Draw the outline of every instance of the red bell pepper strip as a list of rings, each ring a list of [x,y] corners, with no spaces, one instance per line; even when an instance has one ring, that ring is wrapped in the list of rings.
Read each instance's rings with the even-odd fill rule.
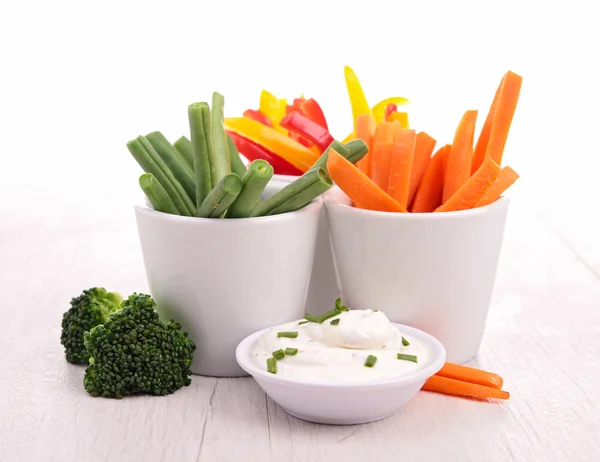
[[[270,163],[276,174],[289,175],[302,175],[301,171],[275,154],[259,145],[252,142],[232,131],[227,131],[233,140],[241,154],[251,162],[258,159],[264,160]]]
[[[328,130],[328,127],[325,116],[320,106],[317,101],[311,98],[304,101],[300,106],[300,113],[301,113],[319,125]]]
[[[259,110],[247,109],[248,110],[244,111],[243,116],[261,123],[266,126],[273,127],[273,125],[270,119],[263,113]]]
[[[298,112],[292,112],[281,118],[280,125],[286,129],[294,132],[306,138],[315,144],[321,151],[325,151],[330,144],[335,140],[326,129],[308,117]]]
[[[385,109],[385,115],[384,113],[385,121],[389,121],[388,120],[390,116],[393,112],[397,112],[397,105],[395,104],[388,104]]]

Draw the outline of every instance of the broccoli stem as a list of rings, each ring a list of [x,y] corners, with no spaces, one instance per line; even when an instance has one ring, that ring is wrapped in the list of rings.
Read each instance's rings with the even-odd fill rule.
[[[181,184],[190,198],[195,202],[195,181],[193,173],[186,165],[179,153],[175,148],[159,130],[146,135],[146,138],[172,172],[174,176]]]
[[[312,169],[258,205],[252,212],[250,216],[255,217],[279,214],[295,211],[305,206],[318,196],[332,187],[333,183],[326,170],[321,168],[316,169]]]
[[[224,176],[211,191],[198,209],[196,216],[203,218],[217,218],[224,214],[238,196],[242,187],[242,181],[240,177],[233,172]]]
[[[191,104],[188,108],[188,115],[190,130],[193,161],[196,184],[196,204],[201,205],[213,188],[212,183],[210,152],[211,151],[210,130],[210,109],[207,103],[203,102]]]
[[[194,169],[193,161],[191,141],[183,135],[173,144],[192,173]]]
[[[235,143],[229,134],[227,134],[227,143],[230,160],[231,164],[231,168],[232,172],[237,174],[238,176],[243,177],[247,169],[240,157],[239,152]]]
[[[181,185],[175,178],[172,172],[156,152],[150,143],[142,136],[138,136],[137,138],[128,142],[127,147],[131,154],[146,173],[152,173],[170,197],[178,211],[180,215],[189,216],[193,216],[195,209],[194,204]]]
[[[244,218],[249,217],[253,209],[260,203],[261,195],[274,173],[273,167],[266,160],[254,160],[244,174],[242,180],[242,189],[238,196],[229,209],[227,213],[227,218]]]
[[[160,212],[178,215],[178,211],[173,202],[165,190],[151,173],[143,173],[138,180],[141,188],[150,202],[154,210]]]
[[[227,137],[225,132],[224,123],[224,97],[217,92],[214,92],[212,97],[211,118],[211,134],[212,150],[210,151],[211,157],[211,172],[212,184],[216,185],[220,179],[231,172],[231,164],[228,149]]]

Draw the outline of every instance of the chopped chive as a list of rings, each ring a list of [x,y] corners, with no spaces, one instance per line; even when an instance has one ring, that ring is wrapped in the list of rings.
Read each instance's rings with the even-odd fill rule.
[[[293,356],[297,354],[298,350],[297,348],[286,348],[285,351],[285,355],[288,355]]]
[[[379,310],[374,310],[374,312],[379,312]]]
[[[402,336],[402,342],[403,346],[409,346],[410,344],[410,343],[407,339]]]
[[[417,357],[418,356],[414,355],[398,353],[397,355],[397,359],[401,360],[405,360],[410,361],[417,363],[418,362]]]
[[[338,325],[340,321],[340,318],[338,318],[333,320],[329,323],[332,325]]]
[[[340,314],[336,309],[329,311],[320,316],[318,322],[321,324],[326,320]]]
[[[364,366],[369,367],[373,367],[377,361],[377,357],[373,355],[369,355],[366,360]]]
[[[349,311],[349,309],[341,303],[341,298],[337,298],[335,302],[335,310],[339,312],[340,313],[344,311]]]
[[[310,321],[306,320],[305,321],[301,321],[297,324],[299,325],[302,325],[307,323]]]
[[[265,361],[267,361],[267,371],[270,373],[276,374],[277,372],[277,366],[276,359],[274,358],[269,358]]]
[[[284,358],[285,354],[283,350],[281,349],[277,350],[272,353],[273,358],[277,359],[275,360],[280,360]]]
[[[309,313],[306,313],[304,317],[307,321],[311,322],[315,322],[318,323],[319,321],[319,317],[316,316]]]
[[[297,338],[298,336],[298,332],[278,332],[277,335],[277,337],[282,338]]]

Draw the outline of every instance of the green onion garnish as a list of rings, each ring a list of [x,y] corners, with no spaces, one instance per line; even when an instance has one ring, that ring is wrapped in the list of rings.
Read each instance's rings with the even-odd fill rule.
[[[349,311],[349,309],[341,303],[341,298],[337,298],[335,302],[335,310],[339,312],[340,313],[344,311]]]
[[[297,338],[298,336],[298,332],[278,332],[277,335],[278,338]]]
[[[340,314],[336,309],[335,309],[327,312],[320,316],[318,321],[320,324],[324,322],[326,320]]]
[[[277,350],[272,353],[273,358],[277,359],[275,360],[280,360],[284,358],[285,354],[283,350],[281,349]]]
[[[414,355],[398,353],[397,355],[397,359],[401,360],[405,360],[410,361],[417,363],[418,362],[417,357],[418,356]]]
[[[402,342],[403,346],[409,346],[410,344],[410,342],[408,340],[403,337],[402,338]]]
[[[286,348],[285,351],[285,355],[289,355],[293,356],[297,354],[298,350],[297,348]]]
[[[315,322],[318,323],[319,321],[319,317],[316,316],[309,313],[306,313],[304,317],[307,321],[311,322]]]
[[[340,318],[338,318],[333,320],[329,323],[332,325],[338,325],[340,321]]]
[[[277,372],[277,366],[276,359],[274,358],[268,358],[267,361],[267,371],[270,373],[276,374]]]
[[[306,320],[305,321],[301,321],[297,324],[299,325],[302,325],[307,323],[310,321]]]
[[[373,367],[377,361],[377,357],[373,355],[369,355],[366,360],[364,366],[369,367]]]

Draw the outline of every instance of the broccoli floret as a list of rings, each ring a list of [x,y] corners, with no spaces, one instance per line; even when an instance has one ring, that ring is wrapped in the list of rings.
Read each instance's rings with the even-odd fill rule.
[[[85,388],[91,395],[116,398],[138,394],[167,395],[191,383],[190,368],[196,346],[188,337],[187,333],[180,331],[181,326],[173,320],[166,324],[159,320],[153,299],[147,295],[134,293],[123,304],[121,310],[112,314],[104,324],[95,327],[84,335],[85,343],[90,355],[89,365],[85,372],[84,381]]]
[[[103,288],[93,288],[84,291],[81,295],[71,300],[71,308],[63,314],[61,338],[61,343],[65,348],[66,360],[72,363],[88,363],[89,355],[84,344],[84,333],[91,330],[94,327],[105,322],[110,314],[118,310],[123,300],[120,294],[113,292],[108,292]]]

